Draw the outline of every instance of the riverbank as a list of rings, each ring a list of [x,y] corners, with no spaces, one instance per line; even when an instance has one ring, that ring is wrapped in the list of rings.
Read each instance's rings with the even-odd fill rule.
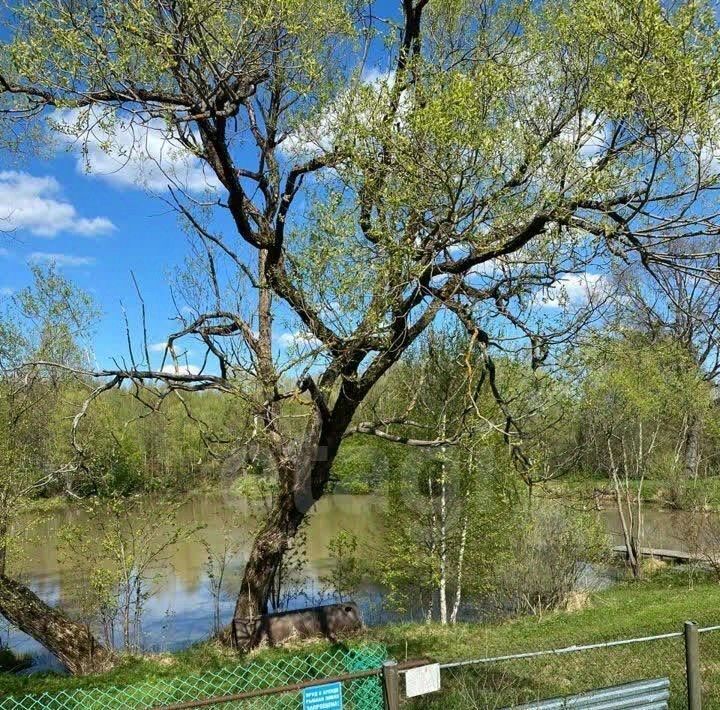
[[[484,625],[468,623],[452,627],[418,624],[400,624],[370,629],[351,643],[361,643],[366,640],[385,643],[396,658],[426,657],[441,661],[506,654],[678,631],[685,620],[691,619],[703,625],[720,624],[720,586],[707,575],[688,568],[668,568],[640,582],[622,582],[611,588],[590,595],[582,608],[574,611],[559,611],[540,616],[526,617]],[[50,673],[21,676],[0,673],[0,695],[31,693],[76,688],[131,684],[158,678],[188,675],[236,664],[238,656],[214,643],[201,643],[178,653],[126,658],[120,667],[109,673],[81,678],[76,678]],[[265,649],[252,654],[251,660],[261,660],[325,649],[327,643],[301,643],[284,649]]]
[[[643,481],[642,490],[643,503],[667,509],[683,511],[720,511],[720,476],[687,480],[650,478]],[[582,503],[588,509],[601,509],[615,506],[615,493],[612,483],[606,476],[583,474],[569,474],[538,486],[539,494],[552,498],[567,499]],[[637,500],[639,485],[637,481],[629,481],[630,495]]]

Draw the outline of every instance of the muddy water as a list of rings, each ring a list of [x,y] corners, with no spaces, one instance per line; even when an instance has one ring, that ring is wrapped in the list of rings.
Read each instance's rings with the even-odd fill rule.
[[[645,507],[643,511],[644,545],[652,548],[688,551],[688,541],[691,536],[691,528],[692,518],[698,514],[685,511],[668,510]],[[619,545],[624,543],[620,518],[616,509],[611,507],[600,511],[600,517],[604,524],[607,531],[611,534],[614,544]]]
[[[259,503],[251,503],[230,493],[212,493],[196,496],[179,510],[178,525],[201,523],[206,526],[191,538],[178,544],[167,557],[162,576],[154,586],[152,595],[146,603],[143,618],[143,647],[152,650],[173,650],[208,636],[213,627],[213,599],[208,578],[206,542],[213,550],[222,551],[225,535],[230,535],[239,548],[226,573],[225,594],[221,602],[223,620],[230,620],[233,605],[232,592],[237,588],[256,524]],[[359,548],[371,556],[376,551],[382,499],[371,496],[338,495],[327,496],[317,504],[307,530],[307,565],[300,582],[307,596],[297,598],[296,605],[305,606],[308,599],[321,597],[325,586],[320,579],[330,570],[327,541],[342,529],[357,535]],[[87,538],[92,541],[93,531],[87,520],[68,510],[55,512],[33,529],[32,536],[18,556],[19,575],[40,596],[51,603],[61,603],[67,608],[74,607],[75,572],[55,546],[59,531],[71,522],[87,528]],[[14,650],[36,654],[35,670],[46,667],[55,667],[52,658],[33,640],[21,633],[4,627],[3,638]],[[362,590],[367,605],[375,604],[379,590],[369,586]]]
[[[211,493],[196,496],[179,511],[179,525],[203,523],[206,527],[191,539],[183,541],[174,548],[145,608],[142,641],[145,649],[171,651],[208,636],[212,628],[213,604],[206,564],[207,554],[203,539],[215,550],[222,549],[225,535],[229,534],[241,549],[230,565],[221,610],[224,621],[230,618],[233,605],[232,593],[236,588],[253,536],[258,503],[253,504],[230,493]],[[371,559],[380,548],[382,497],[338,494],[326,497],[319,502],[307,529],[307,567],[300,583],[307,597],[299,597],[296,602],[300,607],[322,595],[324,586],[320,579],[330,570],[327,541],[343,529],[357,535],[360,553]],[[69,510],[61,510],[46,518],[33,532],[32,541],[27,542],[19,563],[22,578],[44,599],[72,608],[75,572],[59,553],[55,544],[60,530],[71,522],[86,526],[88,539],[92,540],[93,530],[88,522]],[[645,514],[646,545],[684,550],[689,513],[646,509]],[[5,629],[2,634],[14,649],[36,654],[34,670],[56,666],[50,656],[31,639],[19,632]],[[382,610],[382,592],[378,587],[366,586],[359,595],[365,618],[371,622],[385,619]],[[606,509],[599,514],[617,544],[622,543],[620,522],[616,510]]]

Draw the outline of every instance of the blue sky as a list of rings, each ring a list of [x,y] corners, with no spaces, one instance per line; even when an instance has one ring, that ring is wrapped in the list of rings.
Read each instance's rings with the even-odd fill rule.
[[[103,313],[93,347],[99,365],[110,365],[112,356],[127,353],[123,306],[127,311],[132,325],[139,325],[137,297],[130,272],[135,275],[145,300],[148,318],[148,338],[151,343],[161,342],[175,328],[171,320],[177,312],[171,298],[169,281],[174,268],[181,265],[188,250],[188,243],[175,214],[163,201],[133,182],[138,178],[152,184],[159,176],[140,174],[138,166],[130,166],[120,171],[96,158],[94,172],[87,173],[78,152],[61,144],[48,155],[27,160],[0,152],[0,217],[5,234],[0,234],[0,298],[7,297],[31,281],[29,263],[53,260],[70,279],[91,293]]]
[[[0,237],[0,288],[3,294],[19,289],[30,282],[29,262],[54,258],[65,274],[92,294],[103,312],[94,345],[99,364],[108,364],[112,354],[125,353],[125,336],[121,304],[125,305],[132,317],[137,311],[137,299],[131,277],[132,270],[141,287],[148,309],[149,337],[152,342],[160,341],[173,329],[170,320],[175,311],[170,296],[167,277],[175,265],[180,265],[187,250],[186,238],[178,226],[176,215],[161,201],[138,188],[129,187],[118,179],[85,174],[78,165],[77,157],[62,150],[53,157],[20,163],[10,156],[0,154],[0,215],[10,222],[11,232]],[[28,207],[35,215],[22,214],[16,198],[18,191],[23,192]]]

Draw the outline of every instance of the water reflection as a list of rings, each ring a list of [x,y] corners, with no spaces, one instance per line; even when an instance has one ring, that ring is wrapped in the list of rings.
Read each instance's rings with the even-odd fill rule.
[[[207,554],[203,541],[218,551],[223,548],[225,534],[229,535],[239,548],[226,573],[225,594],[221,602],[221,616],[224,623],[231,618],[236,590],[253,537],[261,502],[250,502],[227,491],[195,496],[178,511],[178,525],[201,523],[206,527],[190,539],[183,540],[172,550],[163,578],[146,604],[143,619],[143,646],[150,651],[175,650],[207,637],[212,632],[213,600],[206,566]],[[342,529],[357,535],[358,550],[368,557],[375,553],[382,500],[372,496],[337,495],[325,497],[317,504],[308,526],[306,537],[307,565],[304,573],[306,598],[296,599],[296,605],[301,606],[328,593],[320,579],[330,571],[327,542]],[[93,531],[86,518],[71,510],[59,510],[33,530],[33,540],[25,543],[20,558],[20,575],[38,595],[52,604],[60,603],[66,608],[73,609],[74,572],[58,553],[56,542],[61,528],[71,523],[78,524],[92,540]],[[32,670],[59,666],[34,640],[17,630],[5,629],[5,637],[14,650],[35,654],[36,660]],[[373,606],[378,600],[381,590],[369,584],[362,592],[368,618],[373,618]]]
[[[252,503],[229,492],[217,492],[195,496],[180,509],[178,519],[180,526],[201,523],[206,527],[191,539],[182,541],[172,552],[165,575],[145,607],[143,627],[143,644],[146,649],[156,651],[175,650],[207,637],[213,629],[213,601],[206,567],[207,554],[203,539],[215,550],[222,550],[225,535],[229,534],[240,550],[228,569],[225,586],[226,594],[221,601],[221,617],[224,624],[230,619],[241,572],[252,541],[257,518],[262,503]],[[337,494],[322,499],[317,505],[307,529],[307,566],[304,592],[308,597],[295,600],[297,607],[316,602],[324,590],[321,579],[330,569],[327,545],[329,539],[344,529],[358,536],[358,555],[369,560],[380,554],[382,497]],[[59,531],[69,523],[79,523],[91,540],[94,532],[90,523],[75,511],[63,509],[48,517],[33,533],[33,541],[26,542],[23,550],[21,575],[38,595],[52,604],[62,603],[67,609],[73,607],[74,570],[59,557],[56,545]],[[646,545],[685,550],[686,531],[690,514],[649,509],[645,513]],[[357,597],[367,624],[384,623],[393,619],[383,606],[383,591],[378,585],[366,585]],[[37,657],[33,671],[45,668],[58,668],[57,663],[34,641],[18,631],[5,630],[6,638],[15,650],[31,653]],[[613,576],[608,570],[587,566],[582,576],[581,586],[596,588],[611,583]],[[599,514],[617,544],[622,543],[621,528],[617,511],[608,508]],[[466,618],[482,618],[483,609],[470,605],[463,609]]]
[[[682,551],[688,551],[692,536],[693,524],[697,522],[698,513],[694,512],[645,507],[643,513],[644,545],[658,549],[668,549]],[[613,508],[602,509],[599,514],[605,528],[612,536],[614,545],[624,544],[620,519],[617,509]]]

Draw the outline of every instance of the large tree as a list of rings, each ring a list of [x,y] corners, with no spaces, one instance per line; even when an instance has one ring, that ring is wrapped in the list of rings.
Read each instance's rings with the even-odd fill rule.
[[[168,357],[176,358],[184,338],[199,341],[207,350],[207,365],[200,374],[152,368],[147,349],[116,370],[100,372],[101,390],[128,380],[178,389],[216,388],[242,395],[254,408],[256,438],[261,439],[278,471],[279,493],[248,559],[238,596],[236,619],[266,611],[275,571],[310,508],[325,492],[334,458],[348,430],[388,433],[394,422],[352,422],[371,389],[432,323],[459,319],[482,354],[508,443],[522,464],[519,428],[495,383],[490,352],[495,344],[523,343],[535,367],[588,320],[602,292],[600,274],[610,260],[693,269],[694,255],[671,248],[718,229],[718,214],[710,199],[717,185],[715,144],[719,58],[715,2],[642,0],[402,0],[398,9],[341,0],[124,0],[12,0],[6,14],[15,35],[0,46],[1,115],[17,128],[48,117],[67,137],[113,150],[113,140],[135,131],[200,161],[208,177],[206,197],[167,168],[170,200],[198,240],[191,277],[184,282],[194,311],[168,339]],[[290,362],[273,348],[273,320],[286,319],[295,330],[298,359]],[[292,397],[306,402],[308,415],[298,444],[283,420],[283,402]],[[295,387],[283,387],[283,373],[304,370]],[[580,284],[584,305],[572,304]]]
[[[676,270],[659,265],[649,270],[636,268],[624,272],[616,285],[616,317],[619,323],[635,327],[660,345],[668,338],[680,344],[690,358],[691,366],[705,382],[717,386],[720,373],[720,282],[716,279],[708,279],[706,275],[718,269],[717,237],[704,240],[707,256],[696,264],[697,270]],[[715,407],[698,406],[687,412],[682,424],[683,436],[682,452],[684,473],[687,478],[697,478],[701,469],[707,470],[709,458],[703,433]],[[682,250],[683,246],[681,242],[676,245],[676,250]]]

